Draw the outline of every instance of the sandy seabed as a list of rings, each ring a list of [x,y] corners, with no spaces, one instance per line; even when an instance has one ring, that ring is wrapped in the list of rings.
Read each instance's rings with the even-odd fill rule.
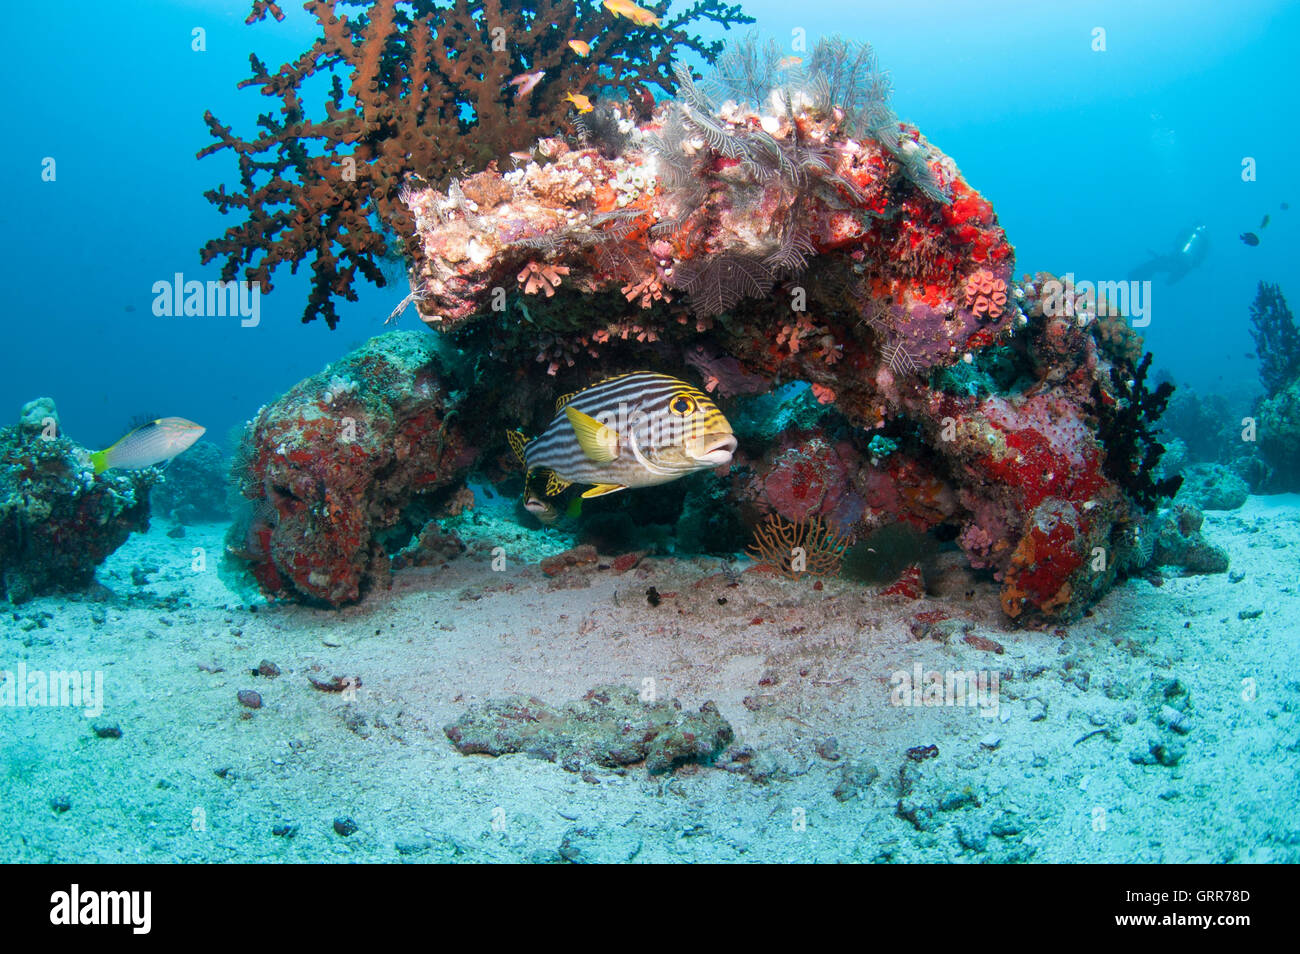
[[[1252,497],[1240,511],[1206,513],[1205,537],[1229,551],[1231,574],[1126,581],[1076,624],[1039,630],[1009,628],[998,607],[995,586],[942,559],[918,602],[840,579],[794,581],[718,559],[649,558],[628,572],[582,567],[550,579],[536,561],[569,543],[481,513],[463,528],[471,550],[443,567],[399,571],[391,588],[341,612],[265,603],[254,610],[211,566],[194,573],[193,548],[219,554],[224,525],[194,527],[175,540],[160,520],[149,534],[134,537],[100,570],[97,596],[41,599],[7,610],[0,619],[0,671],[102,670],[104,711],[93,718],[74,708],[0,708],[0,852],[6,862],[489,861],[1300,862],[1300,498]],[[737,738],[712,766],[688,764],[661,776],[637,767],[572,772],[536,756],[459,755],[442,729],[479,701],[520,693],[563,704],[602,684],[649,685],[690,711],[713,699]],[[900,705],[894,684],[919,671],[998,674],[998,694],[983,705]],[[359,678],[356,693],[320,691],[308,679]],[[492,571],[491,546],[505,546],[506,568]],[[276,679],[253,674],[264,659],[280,668]],[[240,704],[241,689],[259,693],[260,709]],[[344,817],[357,826],[348,836],[335,829]]]

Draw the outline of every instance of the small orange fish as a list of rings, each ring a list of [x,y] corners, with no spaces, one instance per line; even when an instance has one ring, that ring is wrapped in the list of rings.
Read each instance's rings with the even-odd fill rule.
[[[584,113],[592,111],[593,107],[588,97],[584,95],[570,92],[564,97],[564,101],[571,102],[580,113]]]
[[[545,70],[540,70],[533,73],[523,74],[514,78],[509,81],[509,85],[517,86],[516,99],[521,99],[530,93],[545,76]]]
[[[787,56],[778,61],[777,67],[782,70],[789,69],[796,66],[802,65],[803,61],[802,57],[794,56]]]
[[[581,56],[585,57],[589,55],[591,50],[589,43],[581,40],[570,40],[567,45],[576,53]]]
[[[641,26],[661,26],[660,21],[654,13],[639,6],[630,0],[603,0],[603,5],[614,15],[626,18]]]

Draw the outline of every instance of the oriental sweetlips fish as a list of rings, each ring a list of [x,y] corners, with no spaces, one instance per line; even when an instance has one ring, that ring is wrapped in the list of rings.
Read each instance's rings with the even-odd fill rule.
[[[206,432],[204,427],[179,417],[170,417],[155,420],[133,430],[110,447],[90,455],[95,474],[111,469],[142,469],[169,461],[193,445]]]
[[[594,485],[581,495],[585,498],[665,483],[699,470],[730,464],[737,442],[728,420],[704,392],[676,378],[651,372],[636,372],[613,377],[557,400],[556,416],[540,436],[529,442],[520,431],[508,432],[509,443],[526,468],[526,506],[537,515],[554,516],[551,506],[537,490],[539,472],[547,473],[545,496],[557,496],[573,483]]]

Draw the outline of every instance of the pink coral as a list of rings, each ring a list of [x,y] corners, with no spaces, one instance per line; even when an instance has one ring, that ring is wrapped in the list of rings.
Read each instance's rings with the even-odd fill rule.
[[[538,290],[543,290],[548,298],[554,296],[554,289],[561,285],[561,277],[569,274],[570,270],[568,266],[545,265],[530,261],[517,276],[517,281],[525,286],[523,291],[527,294],[536,294]]]
[[[671,296],[664,291],[661,279],[658,274],[652,274],[638,281],[634,279],[622,287],[621,291],[629,302],[640,300],[640,308],[650,308],[655,301],[671,301]]]
[[[996,276],[987,269],[979,269],[968,278],[965,288],[965,306],[979,316],[986,315],[991,318],[995,319],[1001,316],[1007,300],[1005,280]]]
[[[819,404],[830,404],[834,402],[836,394],[834,390],[830,388],[814,382],[810,387]]]

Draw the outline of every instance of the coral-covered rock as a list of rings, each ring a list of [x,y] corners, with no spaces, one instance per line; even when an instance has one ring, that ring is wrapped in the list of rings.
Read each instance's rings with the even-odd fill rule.
[[[1296,378],[1262,403],[1258,416],[1258,440],[1260,453],[1273,471],[1268,482],[1270,487],[1276,491],[1300,491],[1300,378]]]
[[[418,534],[411,544],[392,557],[392,569],[397,570],[419,566],[439,566],[459,557],[467,549],[465,544],[456,534],[442,528],[436,520],[430,520]]]
[[[229,150],[239,158],[239,188],[209,190],[205,196],[221,211],[246,217],[204,245],[202,261],[222,260],[222,278],[256,281],[269,291],[273,274],[285,264],[295,273],[309,261],[311,288],[303,321],[323,316],[332,328],[339,319],[334,299],[356,300],[353,282],[362,277],[381,287],[388,283],[379,262],[391,249],[389,229],[406,239],[412,224],[398,197],[404,173],[441,183],[458,170],[501,160],[558,126],[570,112],[567,95],[588,88],[620,89],[633,102],[654,102],[650,90],[674,91],[673,55],[688,51],[711,63],[722,50],[721,42],[703,39],[690,28],[705,22],[725,26],[754,22],[736,5],[717,0],[699,0],[651,29],[628,29],[628,21],[603,4],[533,1],[409,4],[403,0],[373,0],[361,5],[345,0],[309,0],[302,6],[314,16],[320,31],[306,52],[275,69],[252,55],[252,76],[239,84],[278,99],[275,133],[241,139],[210,112],[203,116],[214,139],[198,156]],[[617,70],[608,69],[608,54],[581,57],[559,38],[582,36],[599,50],[617,50]],[[276,4],[257,0],[247,22],[283,15]],[[532,72],[509,78],[511,63]]]
[[[149,529],[149,489],[158,477],[155,470],[94,473],[86,449],[59,434],[57,413],[52,400],[45,398],[25,405],[19,425],[0,430],[0,596],[17,603],[54,591],[82,589],[93,581],[95,569],[134,532]]]
[[[997,565],[1003,582],[1002,607],[1009,616],[1018,617],[1027,604],[1047,613],[1070,616],[1113,579],[1112,574],[1100,575],[1086,566],[1094,548],[1107,545],[1119,493],[1100,471],[1104,453],[1077,410],[1063,393],[1041,392],[1030,397],[988,397],[971,409],[944,416],[950,422],[950,434],[951,458],[966,474],[964,495],[973,514],[958,540],[969,551],[973,565]]]
[[[856,491],[855,480],[859,467],[865,463],[861,455],[846,442],[832,443],[820,434],[802,439],[795,435],[789,435],[774,448],[757,467],[751,490],[747,495],[756,500],[766,512],[773,512],[793,522],[816,517],[826,518],[834,527],[849,529],[856,525],[866,511],[866,500]]]
[[[495,165],[447,185],[409,176],[396,219],[413,227],[411,297],[428,326],[451,337],[474,365],[456,416],[432,415],[445,432],[420,460],[428,484],[380,445],[339,446],[339,410],[320,399],[335,368],[294,390],[257,420],[245,494],[260,503],[241,548],[269,590],[346,603],[387,568],[389,527],[405,528],[411,487],[454,483],[472,445],[500,472],[509,458],[501,432],[517,426],[535,434],[551,419],[555,398],[614,373],[651,368],[698,377],[720,399],[756,394],[770,382],[805,382],[799,408],[778,430],[736,425],[741,446],[719,492],[693,492],[690,511],[710,537],[730,541],[735,528],[716,516],[729,504],[751,528],[768,519],[812,521],[861,538],[899,524],[955,538],[973,564],[1002,581],[1002,606],[1015,619],[1076,616],[1131,564],[1135,528],[1177,484],[1158,475],[1162,449],[1154,425],[1169,399],[1169,385],[1147,389],[1141,339],[1100,296],[1075,294],[1050,274],[1013,279],[1014,253],[991,205],[919,130],[895,120],[868,47],[824,39],[797,74],[740,83],[726,69],[713,78],[726,92],[716,100],[679,64],[677,98],[650,112],[608,102],[583,120],[579,138],[543,138],[508,172]],[[387,394],[368,394],[358,419],[423,413]],[[833,103],[846,84],[829,82],[839,69],[853,71],[853,94]],[[342,375],[364,391],[364,373]],[[438,386],[428,401],[447,411]]]
[[[229,462],[216,445],[210,442],[201,441],[168,464],[160,481],[151,491],[151,507],[155,514],[169,517],[181,524],[192,524],[227,520],[230,516],[229,503]]]
[[[1154,565],[1177,566],[1192,574],[1226,573],[1230,562],[1225,551],[1205,540],[1201,533],[1203,514],[1194,506],[1178,505],[1162,511],[1154,521]]]
[[[623,686],[603,686],[590,690],[582,699],[554,707],[539,699],[521,696],[489,701],[474,707],[443,729],[448,738],[461,754],[486,754],[494,756],[521,752],[560,763],[566,770],[581,771],[586,764],[613,768],[641,764],[651,773],[664,773],[686,762],[711,762],[734,738],[734,732],[712,702],[706,702],[697,713],[684,712],[678,701],[643,701],[636,690]]]
[[[447,193],[417,187],[407,197],[423,243],[415,281],[421,315],[437,331],[472,331],[499,358],[556,378],[555,392],[628,367],[635,346],[652,348],[666,367],[693,367],[719,395],[752,393],[764,379],[806,380],[816,414],[767,438],[758,455],[744,445],[753,430],[738,420],[742,449],[734,462],[730,495],[752,527],[773,513],[785,520],[825,519],[841,533],[867,534],[901,521],[923,529],[948,524],[974,566],[992,569],[1003,583],[1003,606],[1009,615],[1075,616],[1116,579],[1115,564],[1095,560],[1164,489],[1144,475],[1160,452],[1149,427],[1168,395],[1144,390],[1139,338],[1095,296],[1061,316],[1050,299],[1059,283],[1050,275],[1013,282],[1011,249],[989,203],[963,181],[954,164],[909,126],[856,133],[842,113],[811,105],[777,114],[729,101],[709,120],[704,96],[691,85],[613,153],[545,139],[528,165],[509,173],[483,172]],[[503,291],[515,293],[524,324],[518,324],[491,303]]]
[[[367,587],[386,581],[392,556],[417,538],[438,503],[438,492],[451,489],[477,457],[449,417],[455,408],[442,381],[433,339],[413,332],[383,334],[295,387],[260,412],[248,428],[235,475],[250,510],[232,529],[226,552],[249,569],[265,592],[338,606],[358,600]]]
[[[571,568],[580,567],[594,567],[598,559],[597,548],[588,544],[584,544],[547,558],[543,559],[540,564],[541,570],[548,576],[556,576]]]
[[[1220,464],[1193,464],[1183,470],[1184,481],[1176,497],[1177,502],[1190,504],[1200,510],[1234,510],[1243,506],[1249,495],[1248,483],[1229,468]]]

